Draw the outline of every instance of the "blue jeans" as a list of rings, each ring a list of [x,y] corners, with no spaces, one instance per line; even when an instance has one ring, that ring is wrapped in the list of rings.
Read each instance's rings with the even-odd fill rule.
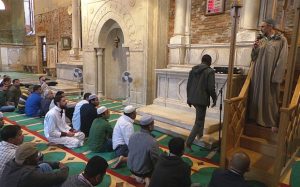
[[[0,109],[1,112],[13,112],[15,110],[15,106],[11,105],[7,105],[9,106],[1,106]]]
[[[52,172],[53,169],[52,168],[48,163],[42,163],[38,165],[40,167],[37,169],[43,173],[47,173]]]

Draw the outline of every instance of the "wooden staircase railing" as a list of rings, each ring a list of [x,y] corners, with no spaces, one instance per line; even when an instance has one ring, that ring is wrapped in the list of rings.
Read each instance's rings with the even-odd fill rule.
[[[229,99],[225,99],[224,102],[224,119],[222,131],[221,160],[221,166],[224,167],[226,166],[226,156],[232,149],[236,148],[239,144],[239,140],[243,132],[243,128],[244,128],[247,105],[248,92],[252,75],[253,73],[253,62],[251,62],[250,69],[244,84],[238,96]]]
[[[294,160],[295,155],[296,156],[299,145],[300,131],[299,133],[300,119],[300,75],[291,101],[287,108],[281,108],[280,120],[278,136],[278,143],[277,156],[275,161],[274,180],[274,187],[278,182],[278,181],[283,174],[289,169]]]

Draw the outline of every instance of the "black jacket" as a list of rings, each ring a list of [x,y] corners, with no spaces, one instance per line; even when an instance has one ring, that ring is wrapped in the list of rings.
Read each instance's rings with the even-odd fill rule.
[[[244,178],[240,175],[235,173],[228,170],[221,169],[217,169],[213,172],[211,180],[209,184],[209,187],[250,187],[246,182]]]
[[[85,104],[84,103],[80,109],[80,115],[81,125],[80,129],[85,135],[87,138],[89,135],[89,133],[93,120],[97,118],[97,109],[93,104],[89,103]]]
[[[151,178],[150,185],[149,187],[190,187],[191,183],[190,175],[191,173],[191,168],[188,164],[183,161],[181,157],[173,156],[168,156],[164,154],[162,155],[161,155],[156,165]]]
[[[195,66],[194,66],[190,72],[189,71],[189,76],[187,86],[187,103],[194,105],[210,106],[210,96],[214,102],[217,98],[215,90],[215,74],[214,70],[207,65],[205,64],[200,64]]]
[[[61,184],[67,179],[69,171],[68,167],[64,167],[56,171],[45,173],[42,172],[38,170],[38,167],[26,165],[19,165],[13,160],[10,161],[6,163],[3,173],[0,180],[0,186],[3,187],[48,187]]]

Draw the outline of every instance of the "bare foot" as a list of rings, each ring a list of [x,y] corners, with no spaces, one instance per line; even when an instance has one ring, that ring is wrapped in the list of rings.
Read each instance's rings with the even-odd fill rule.
[[[120,156],[118,160],[111,168],[114,169],[118,168],[123,162],[124,156]]]
[[[272,127],[271,129],[273,133],[278,133],[278,127]]]

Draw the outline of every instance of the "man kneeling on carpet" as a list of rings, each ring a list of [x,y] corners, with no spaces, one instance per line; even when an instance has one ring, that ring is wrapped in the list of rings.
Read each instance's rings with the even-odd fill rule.
[[[93,156],[88,162],[85,168],[84,172],[78,175],[74,175],[70,177],[63,183],[62,187],[89,187],[96,186],[101,183],[105,175],[106,171],[107,167],[108,169],[108,164],[106,160],[99,156]]]
[[[108,120],[110,116],[110,111],[104,106],[103,106],[97,109],[97,117],[93,122],[89,132],[88,143],[89,148],[94,152],[101,152],[112,151],[112,135],[113,129],[111,125],[109,124]]]
[[[49,111],[46,115],[44,121],[44,132],[46,137],[49,141],[51,143],[62,145],[69,148],[76,148],[82,146],[85,138],[84,133],[76,131],[69,126],[68,125],[65,120],[65,114],[64,110],[67,106],[67,102],[65,96],[61,95],[57,95],[54,99],[54,102],[56,106],[50,110]]]
[[[155,138],[151,134],[151,132],[154,128],[154,120],[152,116],[148,115],[144,115],[140,121],[141,128],[140,132],[134,133],[130,138],[128,147],[129,151],[127,165],[131,172],[134,176],[137,182],[145,183],[145,187],[147,187],[149,184],[152,172],[157,161],[159,156],[159,147],[157,142]]]
[[[33,187],[31,186],[40,187],[47,187],[56,186],[61,184],[67,179],[69,171],[68,167],[58,162],[49,163],[45,163],[42,165],[38,165],[39,159],[38,151],[33,143],[23,143],[16,149],[15,158],[6,163],[2,176],[0,180],[0,186],[6,187]],[[54,172],[53,169],[60,169]]]

